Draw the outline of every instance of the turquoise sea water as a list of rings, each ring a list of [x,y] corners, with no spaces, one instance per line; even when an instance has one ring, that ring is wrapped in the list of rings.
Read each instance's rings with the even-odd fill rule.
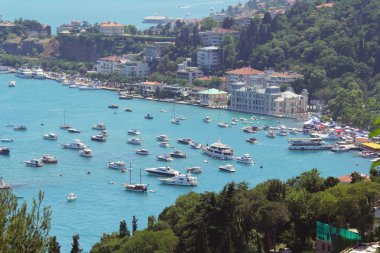
[[[15,142],[0,144],[12,148],[10,156],[0,156],[0,175],[13,185],[13,192],[29,203],[41,190],[45,192],[45,204],[51,205],[53,213],[51,234],[56,235],[62,247],[62,252],[68,252],[71,247],[72,234],[80,233],[80,245],[88,251],[104,232],[118,231],[119,223],[122,219],[126,219],[130,228],[132,215],[136,215],[139,220],[139,228],[145,228],[149,214],[157,216],[166,206],[173,204],[177,196],[190,192],[219,191],[229,181],[246,181],[252,186],[271,178],[287,179],[312,168],[318,168],[324,176],[339,176],[350,173],[354,170],[367,174],[370,164],[368,160],[359,157],[353,152],[337,154],[329,151],[313,151],[307,152],[287,151],[287,137],[266,138],[263,130],[254,135],[243,133],[240,129],[243,125],[239,122],[236,126],[226,129],[217,127],[216,122],[220,111],[185,105],[176,105],[176,113],[187,118],[181,125],[174,125],[170,123],[172,104],[138,99],[128,100],[118,100],[116,92],[104,91],[81,91],[62,86],[55,81],[45,80],[18,79],[13,75],[0,75],[0,138],[13,138]],[[192,188],[161,185],[155,176],[150,176],[143,172],[142,181],[149,184],[150,189],[156,189],[155,193],[148,192],[144,194],[125,191],[121,184],[129,182],[129,174],[106,168],[106,161],[123,160],[133,165],[132,181],[139,182],[139,168],[162,166],[169,164],[174,168],[184,172],[187,166],[202,166],[204,173],[197,175],[200,185]],[[242,165],[232,161],[237,171],[229,174],[218,171],[217,167],[225,162],[207,157],[198,150],[176,143],[176,138],[187,137],[204,144],[214,142],[219,138],[234,149],[237,156],[248,152],[257,163],[253,166]],[[188,159],[177,159],[170,163],[156,162],[155,154],[168,153],[174,150],[160,147],[154,137],[160,134],[167,134],[170,138],[170,142],[176,149],[180,149],[188,155]],[[153,154],[147,157],[134,154],[136,146],[126,144],[126,140],[131,137],[125,132],[136,127],[142,132],[143,148],[148,148]],[[75,138],[79,138],[94,150],[94,158],[81,158],[76,150],[61,149],[60,144],[70,142]],[[41,168],[26,167],[23,162],[29,159],[41,157],[45,152],[55,155],[59,161],[57,165],[46,165]],[[99,122],[105,123],[110,134],[106,143],[90,142],[90,136],[98,133],[90,127]],[[284,124],[289,127],[301,124],[292,120],[267,117],[258,125],[275,125]],[[82,131],[82,134],[71,134],[58,128],[63,122],[63,111],[66,111],[66,123]],[[221,114],[224,120],[252,116],[247,114],[224,111]],[[53,131],[59,135],[58,141],[43,140],[42,135]],[[29,130],[19,133],[6,125],[26,125]],[[68,203],[65,198],[69,192],[74,192],[79,196],[75,202]],[[254,145],[244,142],[245,139],[254,136],[260,141]],[[201,122],[204,116],[212,116],[213,122],[209,124]],[[107,109],[108,104],[117,104],[121,107],[117,110]],[[16,88],[8,88],[9,80],[17,80]],[[150,121],[142,117],[148,113],[153,114],[154,119]],[[133,112],[123,112],[124,107],[132,108]],[[168,113],[160,113],[161,109],[165,109]],[[116,184],[108,184],[112,180]]]
[[[142,23],[143,18],[150,15],[160,15],[177,18],[198,18],[208,16],[211,10],[218,11],[225,9],[230,5],[236,4],[239,1],[233,0],[167,0],[163,1],[151,0],[115,0],[111,1],[95,0],[71,0],[61,1],[39,0],[1,0],[0,15],[3,15],[5,20],[12,20],[16,18],[35,19],[43,23],[47,23],[54,28],[61,24],[68,23],[72,20],[87,21],[91,23],[107,21],[116,21],[125,24],[132,24],[140,28],[148,27],[152,25]],[[53,29],[54,34],[56,29]]]

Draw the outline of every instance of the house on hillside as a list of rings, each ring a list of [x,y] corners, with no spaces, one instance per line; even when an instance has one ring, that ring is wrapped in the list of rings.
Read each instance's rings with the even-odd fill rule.
[[[123,36],[124,34],[124,25],[116,22],[112,22],[108,21],[109,22],[104,22],[100,24],[99,25],[99,29],[100,33],[104,36]]]

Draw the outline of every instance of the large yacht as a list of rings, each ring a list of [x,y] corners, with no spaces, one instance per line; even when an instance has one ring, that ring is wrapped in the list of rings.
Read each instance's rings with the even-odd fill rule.
[[[45,79],[46,77],[43,70],[39,67],[35,68],[32,69],[32,74],[33,78],[38,79]]]
[[[159,178],[160,181],[165,184],[179,185],[186,186],[194,186],[198,185],[198,181],[197,178],[188,174],[180,174],[173,177],[167,178]]]
[[[19,68],[16,72],[16,76],[20,78],[32,78],[33,76],[33,74],[31,70],[27,68],[21,67],[23,68]]]
[[[86,146],[82,141],[78,139],[74,139],[74,142],[65,144],[62,144],[63,149],[64,148],[71,149],[85,149],[86,147]]]
[[[149,168],[147,168],[144,170],[150,174],[160,176],[164,176],[171,177],[175,176],[179,174],[179,171],[173,169],[169,166],[164,166],[166,167]]]
[[[229,147],[229,146],[218,141],[218,142],[212,144],[203,148],[204,153],[212,157],[215,157],[223,160],[232,159],[233,159],[233,149]]]
[[[293,139],[288,139],[289,146],[288,147],[289,150],[321,150],[330,149],[331,147],[331,145],[327,145],[321,138],[291,138]]]

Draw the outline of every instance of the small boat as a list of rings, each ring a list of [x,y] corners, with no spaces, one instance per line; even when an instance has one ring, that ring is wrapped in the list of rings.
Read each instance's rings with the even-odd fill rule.
[[[49,140],[57,140],[58,138],[58,136],[54,133],[47,133],[49,134],[44,134],[43,137],[44,139]]]
[[[338,152],[336,153],[341,152],[345,152],[350,151],[350,149],[344,146],[340,145],[334,145],[331,147],[331,151],[334,152]]]
[[[60,129],[62,129],[66,130],[71,128],[71,126],[67,125],[65,122],[65,110],[64,112],[63,123],[64,124],[60,126]]]
[[[199,143],[193,142],[190,144],[191,148],[196,149],[201,149],[202,147],[203,146]]]
[[[70,128],[66,130],[70,133],[82,133],[80,131],[74,128]]]
[[[195,166],[193,167],[187,168],[186,170],[187,172],[192,173],[200,174],[202,171],[201,167],[197,166]]]
[[[47,154],[43,155],[41,159],[43,163],[51,164],[55,164],[59,162],[58,161],[55,156]]]
[[[2,138],[4,139],[0,139],[0,141],[6,143],[12,142],[15,140],[8,138]]]
[[[117,109],[120,107],[118,105],[112,104],[108,106],[108,108],[113,109]]]
[[[213,120],[208,116],[207,116],[203,118],[203,122],[208,123],[209,123]]]
[[[148,114],[143,117],[146,119],[153,119],[153,116],[149,114]]]
[[[11,150],[7,147],[0,147],[0,155],[9,155],[10,151]]]
[[[106,140],[107,140],[105,136],[101,134],[98,134],[94,136],[91,136],[91,140],[93,141],[102,142],[106,142]]]
[[[112,169],[123,170],[121,169],[126,169],[125,164],[126,166],[126,163],[122,161],[118,161],[114,162],[108,162],[107,164],[108,168]]]
[[[78,139],[74,139],[74,142],[65,144],[61,144],[63,148],[72,149],[83,149],[87,148],[85,144],[80,140]]]
[[[236,171],[234,167],[232,166],[234,165],[228,164],[224,165],[222,165],[218,167],[219,169],[220,170],[228,172],[234,172]]]
[[[275,133],[273,130],[270,130],[266,132],[266,136],[270,138],[274,138],[276,134]]]
[[[173,160],[174,159],[170,156],[172,155],[163,154],[161,155],[157,155],[156,157],[158,161],[162,161],[169,162]]]
[[[85,157],[92,157],[93,155],[92,150],[87,148],[84,149],[79,151],[79,155]]]
[[[258,142],[258,140],[257,139],[253,137],[253,138],[246,139],[246,142],[254,144]]]
[[[158,135],[156,138],[157,141],[162,141],[166,142],[170,140],[169,139],[167,135]]]
[[[159,178],[160,181],[165,184],[179,185],[186,186],[196,186],[198,183],[197,178],[192,176],[188,174],[180,174],[173,177],[167,178]]]
[[[27,127],[25,126],[16,126],[15,128],[14,126],[14,131],[26,131],[27,129]]]
[[[288,135],[287,130],[283,129],[281,129],[277,134],[277,135],[282,136],[287,136]]]
[[[137,149],[136,152],[136,154],[143,155],[148,155],[151,153],[146,149]]]
[[[144,170],[150,174],[159,176],[163,176],[172,177],[179,174],[179,171],[173,169],[169,166],[167,166],[163,167],[151,168],[147,168]]]
[[[135,129],[131,129],[127,131],[129,133],[127,134],[134,135],[140,135],[141,133],[139,130]]]
[[[181,144],[190,145],[192,142],[193,141],[189,138],[181,138],[177,139],[177,142]]]
[[[125,189],[129,191],[140,192],[146,192],[148,188],[148,184],[142,184],[141,181],[141,168],[140,171],[140,183],[138,184],[132,184],[131,181],[131,176],[132,170],[131,168],[129,169],[130,175],[130,180],[129,184],[124,184]]]
[[[236,157],[235,160],[238,162],[246,164],[254,164],[254,162],[250,156],[249,154],[244,154],[244,155],[240,157]]]
[[[127,142],[128,144],[137,145],[141,145],[142,141],[141,139],[133,138],[132,139],[128,139]]]
[[[2,179],[4,178],[2,177],[0,177],[0,190],[6,189],[10,189],[12,187]]]
[[[16,85],[16,81],[12,80],[13,81],[9,81],[8,86],[9,87],[15,87]]]
[[[160,146],[165,148],[170,147],[170,144],[167,142],[160,142]]]
[[[230,127],[228,123],[224,122],[218,122],[217,126],[218,124],[218,127],[224,128],[226,128]]]
[[[187,119],[183,116],[181,115],[177,117],[178,119],[182,121],[182,120],[186,120]]]
[[[120,100],[129,100],[133,98],[131,95],[125,94],[120,94],[119,97]]]
[[[132,109],[130,108],[125,108],[124,111],[128,112],[132,112]]]
[[[161,109],[160,112],[162,113],[166,113],[167,111],[163,109]]]
[[[364,150],[360,152],[359,151],[358,156],[359,156],[363,158],[376,158],[380,156],[374,152]]]
[[[75,84],[71,84],[70,86],[69,84],[69,88],[79,88],[79,86]]]
[[[174,124],[179,125],[181,122],[182,121],[178,118],[173,118],[172,120],[171,118],[171,123]]]
[[[106,130],[106,125],[103,123],[99,123],[97,124],[92,126],[92,129],[99,130]]]
[[[170,156],[176,158],[186,158],[187,156],[186,154],[179,150],[175,150],[174,152],[170,153]]]
[[[70,193],[69,195],[68,193],[67,200],[69,202],[71,202],[76,200],[77,199],[77,195],[74,193]]]
[[[25,163],[27,166],[34,167],[42,167],[43,165],[41,160],[39,159],[33,159],[25,161]]]

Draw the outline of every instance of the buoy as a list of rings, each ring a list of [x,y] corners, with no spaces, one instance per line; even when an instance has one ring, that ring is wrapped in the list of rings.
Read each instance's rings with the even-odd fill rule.
[[[61,172],[60,174],[59,172],[59,176],[62,176]]]

